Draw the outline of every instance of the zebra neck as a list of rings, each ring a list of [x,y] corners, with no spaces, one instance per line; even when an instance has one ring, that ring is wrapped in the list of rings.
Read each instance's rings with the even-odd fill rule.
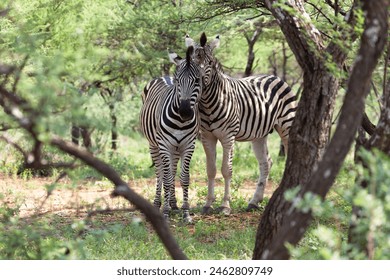
[[[173,112],[178,113],[179,108],[180,104],[180,99],[179,95],[174,92],[173,91],[173,96],[168,99],[171,99],[171,107],[172,111],[175,111]]]
[[[204,87],[203,91],[202,100],[202,101],[207,103],[207,99],[210,102],[212,99],[215,100],[215,98],[220,98],[223,96],[219,96],[224,93],[223,86],[226,79],[225,80],[224,75],[223,73],[215,72],[212,76],[209,85]]]

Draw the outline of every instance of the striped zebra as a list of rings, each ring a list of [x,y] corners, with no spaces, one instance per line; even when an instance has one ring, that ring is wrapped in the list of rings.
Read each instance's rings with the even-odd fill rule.
[[[247,210],[258,209],[258,203],[262,201],[270,167],[272,162],[268,155],[267,142],[267,135],[275,128],[281,138],[287,154],[289,131],[295,115],[296,107],[296,97],[287,84],[277,77],[272,75],[253,76],[239,79],[230,77],[224,73],[221,65],[213,54],[213,50],[219,46],[219,36],[208,44],[206,35],[202,33],[200,40],[200,44],[196,44],[188,35],[185,41],[187,46],[194,46],[195,50],[193,55],[194,61],[204,68],[203,91],[199,105],[201,124],[202,143],[205,151],[207,160],[208,194],[202,212],[206,214],[212,212],[212,204],[215,200],[214,190],[216,171],[216,144],[219,139],[223,148],[222,166],[221,170],[225,183],[225,190],[222,204],[219,210],[226,215],[230,215],[230,186],[232,174],[232,164],[234,141],[251,141],[253,150],[259,164],[260,174],[253,198],[249,202]]]
[[[195,146],[195,140],[198,134],[200,126],[197,104],[202,90],[202,80],[201,69],[191,58],[194,49],[191,45],[187,50],[185,59],[181,59],[177,54],[169,54],[170,60],[177,66],[173,78],[167,77],[157,78],[151,81],[146,85],[142,94],[142,98],[143,104],[141,109],[140,118],[141,130],[149,142],[149,146],[152,159],[156,169],[156,193],[154,205],[160,209],[161,203],[161,193],[162,185],[164,188],[164,195],[163,214],[168,219],[170,208],[178,209],[175,194],[175,186],[174,184],[178,161],[181,160],[181,168],[180,181],[183,191],[183,203],[182,207],[184,220],[190,222],[188,194],[189,180],[189,168],[190,162]]]

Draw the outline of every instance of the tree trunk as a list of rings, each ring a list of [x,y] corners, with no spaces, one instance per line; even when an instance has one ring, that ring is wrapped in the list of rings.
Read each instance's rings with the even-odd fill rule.
[[[357,150],[361,147],[370,150],[376,148],[390,156],[390,81],[384,84],[383,91],[383,105],[378,123],[376,127],[367,119],[365,120],[367,129],[363,129],[371,136],[368,140],[356,141],[360,145],[355,149]],[[361,217],[361,208],[354,205],[352,211],[353,215],[356,217],[356,221],[351,221],[348,234],[348,243],[352,244],[356,247],[360,248],[360,251],[365,252],[368,258],[372,257],[372,250],[369,249],[367,237],[361,234],[355,234],[356,223]],[[390,53],[390,44],[388,44],[388,48],[386,56],[385,66],[384,81],[386,81],[386,69]],[[358,156],[355,156],[355,161],[363,165],[364,169],[368,167],[362,158]],[[360,186],[366,189],[370,182],[365,179],[360,182]]]
[[[117,127],[117,118],[115,112],[115,106],[114,102],[110,101],[112,102],[109,104],[110,115],[111,121],[111,149],[114,151],[118,150],[117,149],[118,136]]]
[[[258,26],[251,37],[245,33],[244,34],[248,44],[248,52],[247,63],[245,68],[244,77],[248,77],[252,75],[253,71],[253,64],[255,59],[254,46],[258,39],[261,33],[262,28]]]
[[[286,259],[290,257],[285,245],[285,241],[295,245],[303,235],[311,220],[311,212],[304,213],[293,207],[291,203],[284,199],[284,192],[288,189],[299,185],[303,186],[296,200],[301,199],[305,193],[310,191],[324,198],[334,179],[354,138],[355,133],[363,112],[364,96],[368,89],[370,79],[373,68],[383,47],[387,30],[387,12],[388,0],[381,1],[364,1],[364,6],[368,13],[366,23],[366,28],[371,27],[371,35],[378,35],[378,41],[372,44],[374,39],[363,36],[361,49],[350,80],[347,96],[335,135],[321,163],[317,166],[318,161],[326,147],[335,98],[338,88],[338,80],[326,69],[324,61],[311,51],[307,37],[317,48],[318,53],[323,50],[321,39],[316,33],[309,21],[298,23],[296,18],[282,10],[271,5],[274,1],[265,1],[275,17],[279,18],[282,30],[304,72],[304,90],[290,134],[289,150],[285,170],[281,184],[275,192],[266,208],[258,228],[253,259]],[[331,43],[325,51],[332,56],[334,61],[340,67],[346,56],[339,47]],[[289,1],[296,11],[305,14],[302,1]],[[307,29],[302,35],[302,27]],[[374,21],[375,16],[380,20]],[[312,170],[316,173],[311,176]]]
[[[283,214],[291,208],[291,204],[284,200],[284,192],[289,188],[305,184],[308,180],[313,169],[325,148],[327,141],[329,128],[331,124],[331,114],[333,111],[334,99],[338,88],[338,84],[337,80],[324,70],[313,73],[313,77],[307,78],[304,77],[304,88],[298,110],[305,111],[306,113],[297,114],[292,128],[290,132],[290,136],[288,156],[284,173],[280,186],[274,193],[269,202],[262,216],[257,233],[256,242],[253,259],[268,258],[268,256],[262,256],[274,238],[280,230],[285,220]],[[314,97],[319,95],[319,99]]]

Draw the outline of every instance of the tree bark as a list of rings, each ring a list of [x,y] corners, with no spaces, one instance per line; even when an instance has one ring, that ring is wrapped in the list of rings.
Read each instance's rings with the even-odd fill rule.
[[[303,213],[284,199],[284,192],[288,189],[299,185],[303,186],[296,200],[302,199],[303,195],[308,192],[312,192],[324,198],[331,186],[348,151],[360,122],[362,115],[365,95],[368,90],[371,75],[386,40],[387,30],[387,8],[389,4],[387,0],[375,1],[365,0],[364,7],[367,12],[366,25],[366,31],[363,35],[361,49],[349,82],[348,91],[338,125],[333,139],[319,165],[317,163],[326,146],[335,97],[338,89],[338,80],[325,68],[325,62],[317,54],[326,52],[331,55],[334,61],[340,68],[346,56],[338,46],[332,43],[324,50],[321,38],[315,31],[309,20],[299,24],[296,18],[282,10],[271,5],[275,1],[265,1],[274,16],[279,19],[282,30],[289,44],[304,72],[304,89],[293,126],[290,132],[290,138],[288,156],[282,182],[271,198],[259,223],[253,257],[255,259],[286,259],[290,257],[284,242],[295,244],[300,240],[311,220],[311,212]],[[303,1],[288,1],[296,11],[304,15]],[[317,53],[313,53],[313,49],[308,45],[315,45]],[[311,176],[313,169],[315,173]]]

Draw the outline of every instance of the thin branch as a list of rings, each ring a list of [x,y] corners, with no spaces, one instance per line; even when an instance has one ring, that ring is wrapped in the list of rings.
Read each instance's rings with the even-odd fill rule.
[[[385,98],[386,100],[386,95],[390,92],[387,87],[388,87],[387,83],[389,82],[387,78],[388,70],[390,59],[390,40],[387,45],[387,49],[385,53],[385,58],[383,74],[383,95]]]
[[[28,54],[23,60],[22,64],[18,68],[18,70],[15,75],[15,80],[13,85],[12,92],[16,93],[16,89],[20,79],[22,70],[23,70],[26,65],[27,62],[29,58]]]
[[[331,141],[316,169],[306,183],[302,186],[301,190],[293,201],[298,201],[303,198],[305,194],[311,192],[323,199],[329,191],[337,175],[352,144],[362,116],[363,115],[365,98],[369,90],[369,85],[372,74],[382,53],[387,40],[388,24],[388,15],[387,11],[390,3],[386,0],[379,0],[375,1],[365,0],[363,3],[363,10],[366,11],[365,28],[365,32],[363,32],[358,55],[360,59],[356,59],[348,84],[347,92],[345,96],[338,125]],[[268,244],[262,248],[256,239],[254,258],[271,259],[284,259],[289,258],[289,252],[285,245],[288,244],[296,245],[303,236],[313,217],[311,211],[303,211],[290,202],[284,201],[278,202],[284,206],[278,214],[284,220],[278,223],[278,229]],[[279,187],[269,202],[276,202],[272,199],[283,190]],[[366,31],[375,29],[374,33]]]
[[[0,75],[8,75],[12,73],[15,69],[15,67],[13,66],[8,65],[0,64]]]
[[[50,196],[51,196],[54,189],[55,188],[52,188],[48,189],[45,199],[44,199],[38,209],[37,213],[39,213],[38,211],[43,208],[44,205]],[[54,182],[53,185],[57,184],[60,180],[64,178],[67,174],[66,172],[62,172],[57,178]]]
[[[0,139],[4,140],[5,142],[9,144],[22,154],[24,158],[27,158],[27,153],[16,143],[7,135],[6,134],[2,134],[1,136],[0,134]]]
[[[254,9],[265,8],[263,1],[259,1],[255,2],[257,4],[247,3],[239,3],[232,1],[228,1],[220,0],[218,1],[211,1],[207,3],[201,8],[195,11],[195,12],[191,18],[193,22],[203,22],[218,17],[233,14],[233,13],[250,9],[252,10]],[[262,15],[270,15],[270,14],[262,11]],[[208,12],[212,11],[212,13]]]
[[[331,0],[325,0],[325,1],[328,5],[329,6],[334,9],[335,13],[335,15],[336,15],[340,14],[344,16],[348,13],[344,11],[343,11],[338,4],[338,0],[335,1],[335,3],[332,3]]]
[[[379,108],[383,108],[383,105],[381,101],[381,98],[380,98],[378,90],[374,82],[373,81],[372,79],[370,82],[370,83],[376,97],[376,99],[378,102],[378,104]]]
[[[374,131],[375,131],[376,127],[370,120],[367,115],[366,112],[364,112],[362,120],[362,127],[370,136],[373,135]]]
[[[64,140],[58,136],[54,135],[49,138],[47,143],[57,148],[62,151],[79,159],[100,173],[111,181],[116,186],[111,196],[122,196],[132,204],[142,211],[150,221],[156,232],[170,254],[175,259],[187,259],[187,257],[181,249],[173,236],[167,223],[160,211],[144,198],[131,189],[128,185],[120,176],[113,167],[102,161],[86,150],[80,148],[76,145],[70,142]],[[6,113],[15,119],[19,123],[20,127],[29,132],[34,140],[38,140],[38,136],[35,132],[36,124],[37,119],[33,117],[38,115],[25,100],[4,88],[0,86],[0,104]],[[30,119],[24,116],[25,111],[31,114]]]
[[[6,8],[8,9],[1,10],[0,13],[0,17],[4,17],[9,13],[10,9],[11,8]]]
[[[318,7],[319,6],[310,2],[305,2],[311,6],[320,14],[332,25],[335,23]]]
[[[102,174],[112,182],[116,186],[112,194],[113,197],[122,196],[142,211],[151,222],[155,230],[171,255],[175,259],[187,259],[186,255],[181,250],[173,236],[164,218],[158,209],[151,204],[141,196],[131,189],[127,184],[111,166],[95,157],[87,151],[81,149],[72,143],[65,141],[57,136],[53,136],[51,139],[50,144],[69,154],[78,158]]]
[[[116,213],[120,213],[124,212],[127,213],[134,212],[138,210],[137,208],[132,207],[130,208],[112,209],[109,208],[105,209],[101,209],[90,211],[88,211],[87,218],[89,218],[93,216],[100,215],[111,214]]]
[[[1,124],[0,125],[0,131],[2,132],[7,131],[12,129],[16,129],[19,127],[14,127],[7,124],[3,124],[5,123]]]

